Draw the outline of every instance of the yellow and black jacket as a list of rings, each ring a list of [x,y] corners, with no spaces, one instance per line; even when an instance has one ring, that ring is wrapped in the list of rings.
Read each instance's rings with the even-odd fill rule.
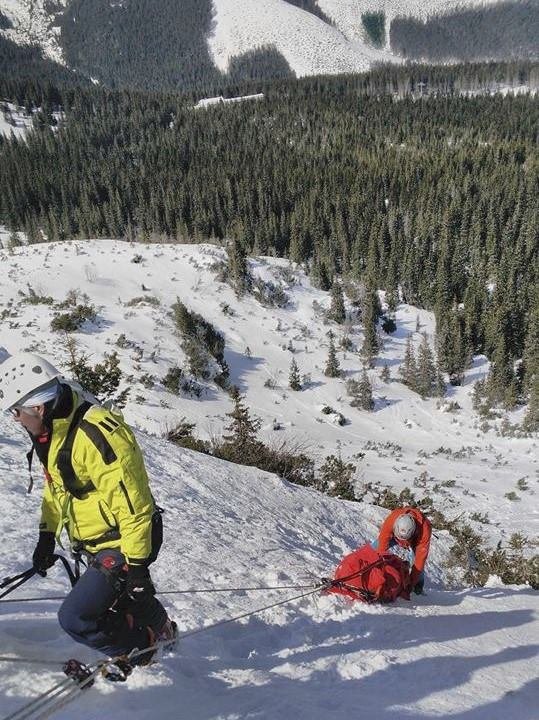
[[[115,547],[121,551],[129,564],[143,564],[151,554],[151,535],[154,504],[141,451],[131,430],[121,417],[99,405],[91,405],[73,427],[72,422],[75,414],[84,401],[80,395],[66,385],[62,394],[67,397],[69,415],[53,418],[45,452],[34,443],[35,448],[45,468],[46,485],[43,497],[40,531],[53,531],[58,539],[65,528],[72,544],[81,546],[88,551],[94,553],[102,549]],[[72,431],[70,460],[72,468],[70,483],[60,469],[63,448],[71,426]]]

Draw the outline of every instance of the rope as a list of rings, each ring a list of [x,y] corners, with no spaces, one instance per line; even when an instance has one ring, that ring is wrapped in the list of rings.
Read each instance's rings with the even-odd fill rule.
[[[291,585],[258,587],[238,587],[216,588],[206,589],[202,588],[198,588],[178,590],[158,590],[157,595],[192,594],[204,594],[250,591],[267,591],[291,589],[306,589],[316,587],[312,584],[307,585]],[[7,600],[0,600],[0,603],[4,602],[8,603],[27,602],[50,601],[57,601],[65,599],[66,595],[60,596],[27,597],[19,598],[11,598]]]
[[[157,650],[165,644],[161,641],[141,650],[136,649],[126,656],[118,656],[99,661],[89,675],[72,687],[73,678],[67,678],[39,696],[19,710],[3,719],[5,720],[45,720],[62,707],[80,695],[84,688],[92,683],[97,676],[106,666],[119,661],[126,661],[130,662],[140,656]],[[363,574],[382,563],[380,559],[345,577],[337,580],[323,579],[317,586],[295,586],[296,588],[309,587],[308,591],[280,601],[275,602],[206,626],[179,634],[176,640],[182,640],[255,615],[278,606],[282,606],[303,598],[308,597],[322,590],[341,585],[347,581]],[[198,592],[230,592],[231,589],[218,588],[211,590],[199,590]],[[37,662],[24,659],[0,658],[6,661]],[[188,591],[165,591],[169,593],[197,592],[195,589]],[[284,585],[273,589],[285,589]],[[234,591],[245,590],[236,587]],[[266,588],[252,588],[256,590],[261,590]]]
[[[303,593],[284,600],[275,602],[248,612],[223,620],[214,623],[194,630],[178,634],[177,641],[197,635],[216,628],[257,614],[269,609],[286,604],[317,593],[327,585],[323,585],[319,585],[315,588]],[[128,658],[133,659],[148,652],[159,649],[162,643],[157,643],[153,645],[142,650],[138,650],[133,653],[129,654]]]
[[[56,661],[48,660],[37,658],[26,658],[7,656],[0,656],[0,662],[22,663],[27,664],[35,664],[57,666],[63,666],[65,661],[61,660]]]
[[[5,717],[4,720],[28,720],[33,717],[35,720],[39,717],[44,718],[50,716],[50,712],[46,715],[35,715],[42,710],[45,712],[50,709],[46,707],[49,704],[53,705],[51,709],[56,710],[55,702],[64,691],[71,695],[73,689],[78,690],[78,687],[72,688],[72,678],[66,677],[64,680],[42,693],[29,703],[13,713]]]
[[[0,583],[0,588],[9,587],[0,596],[2,598],[9,594],[32,578],[37,572],[35,569],[31,568],[16,576],[9,578],[5,578],[1,584]]]
[[[87,678],[78,683],[75,687],[71,687],[72,678],[68,678],[40,695],[22,708],[3,719],[6,720],[44,720],[59,709],[77,697],[87,685],[91,684],[104,667],[119,660],[125,660],[126,656],[118,656],[111,658],[105,659],[98,662]],[[262,612],[269,609],[289,603],[314,594],[322,589],[325,585],[320,585],[308,591],[284,600],[275,602],[248,612],[178,635],[178,640],[193,636]],[[136,650],[127,656],[127,660],[131,661],[140,656],[159,649],[164,643],[159,642],[142,650]],[[0,660],[26,662],[26,659],[17,659],[0,656]]]

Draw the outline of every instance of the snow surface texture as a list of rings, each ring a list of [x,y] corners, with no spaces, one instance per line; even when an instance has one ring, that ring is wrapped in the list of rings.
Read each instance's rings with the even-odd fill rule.
[[[493,586],[476,590],[444,591],[429,582],[428,595],[387,606],[369,606],[319,594],[181,641],[177,652],[150,669],[136,670],[124,687],[99,684],[55,717],[80,720],[149,718],[158,706],[160,718],[206,720],[366,718],[388,719],[449,717],[461,720],[531,720],[536,717],[535,670],[531,661],[537,651],[537,594],[523,587]],[[165,545],[152,571],[158,590],[308,584],[331,571],[341,555],[374,535],[383,513],[380,509],[336,500],[284,482],[271,475],[179,449],[141,432],[139,437],[158,501],[165,506]],[[0,530],[3,538],[2,574],[25,569],[35,540],[39,492],[27,497],[19,471],[26,443],[6,417],[1,417],[0,434],[8,443],[2,453]],[[71,642],[59,628],[55,612],[58,602],[45,601],[31,604],[0,604],[0,643],[3,654],[31,659],[96,661],[98,655]],[[294,590],[207,595],[162,595],[167,608],[183,633],[295,595]],[[50,667],[0,663],[0,701],[3,714],[12,712],[59,680],[60,672]],[[35,579],[19,596],[65,593],[64,575],[55,568],[45,580]],[[445,551],[443,538],[434,542],[428,577],[438,577]]]
[[[395,16],[402,15],[423,18],[430,14],[450,9],[457,6],[462,7],[478,4],[484,4],[482,0],[449,0],[361,0],[318,0],[318,5],[333,23],[333,27],[311,13],[280,0],[213,0],[215,29],[208,42],[216,64],[223,71],[227,70],[230,58],[265,45],[273,45],[286,59],[297,76],[362,72],[379,62],[400,62],[401,58],[391,53],[388,46],[390,23]],[[361,17],[363,12],[385,11],[386,19],[386,31],[387,47],[380,49],[373,47],[363,27]]]
[[[31,348],[61,364],[65,359],[56,336],[50,332],[51,307],[21,305],[18,290],[32,289],[62,301],[70,288],[81,288],[99,308],[99,321],[75,336],[96,363],[122,333],[144,350],[142,359],[131,349],[119,349],[124,372],[136,374],[125,416],[136,427],[157,500],[165,507],[165,546],[152,572],[158,589],[306,584],[331,573],[341,556],[374,536],[386,511],[366,503],[347,503],[285,482],[260,470],[236,466],[173,446],[159,436],[183,415],[198,422],[199,431],[207,435],[221,431],[231,401],[220,390],[211,386],[200,400],[171,396],[159,385],[150,390],[136,384],[142,372],[162,377],[171,365],[185,363],[166,313],[176,296],[224,331],[232,381],[240,385],[251,408],[263,418],[265,437],[300,437],[322,456],[340,447],[345,458],[365,450],[357,482],[379,481],[399,489],[425,470],[437,480],[456,479],[456,485],[435,498],[451,514],[488,512],[492,524],[480,526],[495,539],[517,530],[536,535],[536,443],[532,440],[510,440],[477,431],[470,410],[470,384],[485,373],[486,363],[481,357],[452,397],[464,408],[455,415],[438,411],[434,400],[422,401],[398,382],[381,383],[378,368],[370,372],[375,385],[376,412],[363,413],[348,407],[343,381],[323,377],[328,327],[313,310],[313,300],[328,307],[328,294],[312,288],[300,270],[288,281],[289,309],[267,309],[251,298],[237,301],[228,286],[217,284],[210,266],[223,252],[212,246],[129,245],[112,240],[37,245],[1,252],[0,308],[15,303],[2,320],[0,362],[8,352]],[[446,563],[451,540],[442,531],[433,541],[427,572],[427,595],[386,607],[352,604],[339,597],[310,597],[181,641],[178,652],[151,669],[136,670],[125,687],[101,684],[55,717],[76,720],[149,718],[159,706],[159,717],[204,720],[367,718],[390,720],[449,717],[458,720],[537,720],[537,704],[538,594],[528,588],[501,586],[494,578],[486,589],[447,589]],[[27,568],[36,539],[40,499],[38,471],[33,495],[26,495],[25,435],[7,415],[0,416],[0,534],[3,543],[0,578]],[[0,654],[29,658],[96,660],[97,655],[71,642],[57,625],[55,602],[0,604]],[[207,595],[163,595],[164,602],[183,632],[295,595],[294,591]],[[3,717],[60,680],[56,668],[0,663],[0,709]],[[432,332],[432,315],[403,305],[397,313],[398,331],[388,339],[383,354],[395,378],[408,331],[414,331],[418,313],[422,329]],[[66,590],[65,576],[55,568],[46,579],[33,579],[17,596],[60,594]],[[281,347],[292,340],[301,370],[312,374],[311,386],[299,394],[286,389],[291,353]],[[252,265],[253,273],[285,283],[286,261],[262,259]],[[351,419],[348,426],[337,427],[318,411],[327,403]],[[519,503],[503,496],[524,475],[529,484]],[[338,355],[347,376],[358,376],[357,354]],[[125,304],[143,294],[160,299],[162,306]],[[463,451],[456,457],[434,451],[441,446]],[[219,304],[225,302],[235,309],[235,316],[224,315]],[[352,342],[361,344],[361,329],[352,327]],[[271,429],[273,417],[286,427],[275,434]],[[366,449],[369,440],[394,444]],[[277,382],[274,390],[263,387],[269,376]],[[143,405],[132,401],[139,392],[147,398]]]

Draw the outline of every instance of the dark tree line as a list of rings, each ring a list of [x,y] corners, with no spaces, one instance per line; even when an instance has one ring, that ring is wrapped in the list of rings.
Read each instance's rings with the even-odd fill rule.
[[[423,20],[409,17],[394,18],[390,28],[390,44],[393,51],[409,59],[439,62],[449,60],[474,61],[490,59],[499,60],[514,58],[526,58],[535,60],[539,59],[539,2],[535,0],[521,0],[517,2],[501,2],[493,5],[462,8]]]
[[[284,0],[292,5],[296,6],[313,14],[317,16],[325,22],[329,24],[333,24],[332,20],[326,15],[318,5],[317,0]]]
[[[19,82],[23,79],[36,87],[36,91],[45,84],[49,83],[59,87],[89,85],[90,81],[59,64],[44,57],[40,47],[32,45],[19,45],[0,34],[0,83],[10,83],[14,81]],[[14,97],[10,93],[8,97]]]
[[[121,3],[112,3],[108,0],[72,0],[60,18],[61,28],[60,42],[68,65],[110,87],[134,87],[147,90],[172,89],[180,90],[214,84],[218,80],[219,72],[212,60],[207,43],[212,27],[212,0],[133,0]]]
[[[384,46],[386,35],[385,26],[386,20],[384,12],[370,12],[361,14],[362,23],[369,37],[374,45],[378,47]]]
[[[327,290],[342,275],[365,282],[365,319],[373,329],[379,310],[374,304],[377,288],[384,288],[394,303],[401,299],[435,311],[438,328],[438,358],[442,369],[457,383],[473,354],[484,351],[493,361],[494,399],[520,400],[531,390],[537,366],[533,307],[538,279],[539,185],[539,100],[533,97],[447,96],[397,100],[389,95],[364,96],[364,87],[387,83],[410,87],[411,77],[447,83],[447,75],[383,69],[369,77],[319,78],[267,85],[265,100],[198,111],[179,96],[69,89],[56,91],[66,117],[59,131],[49,129],[44,111],[37,130],[23,141],[0,140],[0,221],[11,229],[25,230],[31,241],[103,236],[145,240],[199,241],[209,238],[227,239],[247,253],[285,255],[309,268],[313,281]],[[451,68],[452,83],[471,82],[472,70],[464,67],[462,79]],[[366,358],[377,352],[374,347],[365,349]]]
[[[0,30],[4,30],[12,28],[12,24],[10,20],[6,15],[1,12],[0,13]]]

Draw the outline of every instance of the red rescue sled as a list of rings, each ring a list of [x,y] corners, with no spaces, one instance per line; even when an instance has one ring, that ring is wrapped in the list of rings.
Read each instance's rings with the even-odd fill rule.
[[[381,553],[374,549],[368,543],[342,558],[335,572],[333,584],[326,592],[344,595],[353,599],[369,602],[391,603],[399,597],[410,598],[409,589],[409,564],[390,552]]]

